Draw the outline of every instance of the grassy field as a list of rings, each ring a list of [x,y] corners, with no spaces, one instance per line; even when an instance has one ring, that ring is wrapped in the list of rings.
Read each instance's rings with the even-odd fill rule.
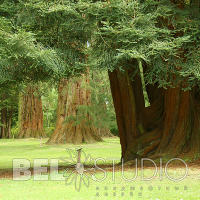
[[[138,174],[136,179],[130,182],[124,179],[129,179],[135,176],[136,168],[127,168],[124,171],[124,178],[121,170],[116,169],[113,177],[113,168],[104,168],[105,171],[99,170],[93,174],[97,180],[91,177],[90,173],[86,172],[85,176],[90,177],[89,182],[89,186],[83,182],[83,180],[79,191],[76,190],[75,184],[80,185],[80,179],[72,179],[76,175],[71,168],[66,174],[72,174],[71,179],[67,179],[70,184],[66,184],[66,177],[62,180],[58,181],[50,180],[50,176],[47,181],[37,181],[32,179],[25,181],[20,181],[12,180],[12,177],[7,178],[1,177],[0,182],[0,200],[56,200],[115,200],[137,200],[141,199],[146,200],[200,200],[200,169],[197,165],[196,167],[189,167],[189,174],[185,179],[179,182],[175,182],[166,177],[163,170],[163,180],[160,179],[159,174],[149,181],[142,180],[142,172],[140,167],[138,170]],[[66,149],[74,149],[80,147],[80,146],[68,145],[49,146],[44,144],[40,145],[40,140],[34,139],[26,139],[22,140],[0,140],[0,150],[1,154],[0,159],[0,165],[1,171],[4,169],[12,169],[12,159],[17,158],[23,158],[28,159],[32,162],[34,158],[57,158],[66,157],[67,153]],[[107,138],[101,143],[80,145],[81,146],[88,156],[89,153],[93,158],[101,157],[107,160],[107,163],[111,163],[111,158],[115,158],[120,159],[120,146],[118,138]],[[170,167],[168,170],[170,177],[179,178],[184,175],[185,169],[180,167]],[[154,173],[154,168],[149,167],[144,169],[144,177],[151,177]],[[99,180],[103,178],[106,172],[106,178],[100,182]],[[83,155],[81,159],[85,159]],[[91,164],[90,160],[87,164]]]
[[[15,199],[23,200],[67,200],[110,200],[114,199],[119,200],[131,200],[135,199],[154,200],[200,200],[200,185],[198,182],[197,177],[191,175],[186,179],[179,183],[172,182],[165,178],[161,182],[158,177],[151,181],[141,181],[139,176],[135,181],[129,183],[125,181],[122,177],[121,172],[115,172],[115,184],[112,180],[112,172],[109,172],[106,179],[100,183],[95,181],[90,181],[89,188],[82,184],[80,191],[75,191],[75,184],[73,181],[70,185],[66,185],[64,181],[35,181],[31,180],[27,181],[16,181],[5,179],[0,179],[0,200],[17,200]],[[126,177],[134,177],[134,172],[130,171],[126,171],[125,174]],[[147,175],[152,175],[152,170],[150,169],[145,171]],[[200,174],[199,170],[195,170],[196,173]],[[102,174],[99,174],[99,178],[102,178]],[[177,175],[181,175],[182,173],[177,172]]]
[[[30,160],[32,164],[33,159],[42,158],[48,158],[50,159],[55,158],[59,159],[68,157],[68,151],[65,149],[70,149],[74,150],[82,146],[84,152],[88,155],[88,154],[95,158],[99,157],[104,158],[111,163],[108,159],[115,158],[120,160],[121,152],[119,140],[116,136],[115,138],[104,138],[104,142],[100,142],[92,144],[73,145],[69,144],[57,145],[46,145],[45,143],[47,139],[43,139],[43,142],[39,139],[0,139],[0,169],[7,169],[12,168],[12,160],[15,158],[24,158]]]

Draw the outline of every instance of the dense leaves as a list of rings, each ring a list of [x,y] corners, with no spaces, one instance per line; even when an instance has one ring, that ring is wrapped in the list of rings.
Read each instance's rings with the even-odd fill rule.
[[[96,19],[96,25],[92,43],[92,55],[91,60],[95,67],[105,67],[111,70],[116,68],[120,68],[123,70],[130,69],[136,73],[138,70],[138,66],[134,61],[141,61],[145,67],[145,82],[151,84],[158,83],[161,87],[172,86],[180,80],[186,80],[193,84],[197,84],[199,81],[199,52],[200,42],[199,40],[200,28],[199,14],[196,16],[193,15],[193,7],[187,4],[183,9],[178,7],[169,1],[163,0],[158,2],[153,0],[139,1],[132,0],[128,1],[116,1],[111,0],[106,2],[96,2],[88,11],[89,15]]]
[[[14,80],[19,82],[29,80],[44,80],[52,75],[53,76],[59,76],[62,71],[62,61],[57,57],[56,53],[52,50],[45,48],[41,45],[35,43],[33,35],[29,33],[22,31],[18,31],[20,32],[14,34],[12,33],[2,31],[0,34],[0,41],[1,45],[0,56],[1,70],[0,74],[1,78],[1,82],[6,81]]]
[[[88,66],[94,71],[111,70],[118,69],[129,72],[133,79],[138,72],[142,78],[143,90],[145,91],[145,84],[156,84],[156,87],[174,87],[182,83],[183,89],[190,89],[199,84],[200,78],[200,25],[199,0],[176,0],[162,0],[158,1],[152,0],[109,0],[105,1],[79,0],[35,0],[17,1],[5,0],[0,5],[0,84],[1,88],[6,87],[11,88],[13,83],[17,85],[21,83],[25,85],[29,82],[33,81],[42,82],[52,80],[58,81],[62,78],[70,79],[73,76],[77,76],[83,73]],[[106,101],[106,97],[99,93],[98,88],[95,92],[100,95],[99,100],[95,101],[97,106]],[[98,110],[98,107],[90,108],[96,118]],[[149,97],[145,96],[145,100]]]
[[[91,34],[90,23],[86,20],[84,12],[84,8],[82,8],[81,4],[71,1],[39,1],[26,1],[26,4],[22,1],[19,5],[19,13],[17,19],[17,24],[23,27],[23,28],[36,34],[37,40],[47,47],[52,48],[56,51],[65,63],[65,76],[68,77],[75,75],[80,74],[85,70],[85,66],[87,54],[87,42],[89,39]]]
[[[199,55],[200,41],[199,43],[200,26],[199,13],[196,4],[189,1],[180,1],[180,4],[174,4],[173,1],[166,0],[156,1],[152,0],[140,1],[134,0],[86,1],[72,1],[66,0],[62,1],[29,0],[12,3],[6,0],[1,8],[3,18],[1,17],[1,51],[1,73],[5,80],[13,78],[20,72],[19,80],[26,78],[35,79],[45,79],[45,77],[62,74],[64,76],[68,77],[82,73],[85,69],[89,57],[90,66],[112,70],[119,67],[121,70],[130,69],[133,75],[139,71],[138,63],[142,62],[144,70],[145,82],[151,84],[157,83],[162,87],[172,86],[181,80],[188,81],[187,88],[199,83]],[[91,44],[91,48],[87,48],[87,43]]]

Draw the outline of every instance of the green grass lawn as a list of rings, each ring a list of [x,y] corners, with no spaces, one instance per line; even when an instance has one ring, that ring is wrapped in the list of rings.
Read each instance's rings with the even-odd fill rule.
[[[200,200],[200,186],[199,181],[193,176],[189,177],[183,181],[179,183],[172,182],[165,178],[161,182],[158,177],[151,181],[141,181],[139,176],[137,180],[129,183],[122,179],[121,172],[116,172],[115,177],[115,184],[112,180],[112,172],[109,172],[107,178],[101,183],[91,180],[89,187],[82,185],[79,192],[75,190],[74,182],[69,185],[65,185],[65,181],[35,181],[31,180],[27,181],[17,181],[2,179],[0,181],[0,200],[45,200],[99,200],[110,200],[114,199],[119,200],[138,200],[136,199],[153,200]],[[126,171],[125,174],[126,177],[133,177],[135,172]],[[146,174],[151,174],[153,170],[146,170]],[[200,171],[196,171],[199,175]],[[100,173],[101,178],[104,177]]]
[[[65,180],[55,181],[51,180],[43,181],[37,181],[32,179],[25,181],[20,181],[12,180],[12,178],[0,178],[0,200],[71,200],[140,200],[140,199],[147,200],[200,200],[200,169],[198,166],[189,168],[189,174],[185,179],[179,182],[170,181],[164,174],[161,181],[158,174],[152,181],[143,181],[140,167],[138,170],[138,174],[137,179],[131,182],[125,181],[119,168],[115,173],[115,181],[113,181],[113,177],[112,168],[105,168],[107,175],[105,179],[101,182],[90,178],[89,187],[82,183],[79,192],[75,188],[75,179],[68,185],[65,184]],[[1,154],[0,159],[0,169],[12,169],[12,159],[17,158],[24,158],[33,161],[34,158],[63,158],[67,156],[66,148],[74,149],[80,147],[80,145],[67,145],[69,144],[53,146],[45,145],[40,146],[40,140],[34,139],[11,140],[0,140],[0,150]],[[115,158],[120,159],[120,146],[118,138],[106,138],[103,143],[89,144],[85,144],[81,145],[87,155],[89,154],[94,158],[102,157],[102,158],[107,159],[107,163],[111,163],[111,158]],[[182,177],[184,173],[185,168],[175,168],[170,167],[169,171],[169,175],[175,178]],[[129,179],[135,176],[135,168],[127,168],[124,172],[124,176]],[[151,177],[154,172],[154,168],[147,167],[144,171],[144,177]],[[95,177],[99,179],[103,179],[104,173],[100,170],[94,173]],[[76,181],[77,185],[79,185],[80,181]],[[87,162],[92,164],[92,160]],[[71,168],[68,174],[72,172]],[[83,155],[81,159],[85,159]],[[91,177],[87,172],[87,176]]]
[[[111,159],[109,162],[109,159],[114,158],[120,160],[121,152],[119,138],[115,137],[111,138],[104,138],[105,141],[92,144],[73,145],[69,144],[57,145],[46,145],[45,143],[47,139],[43,139],[42,143],[42,147],[40,139],[0,139],[0,169],[12,169],[12,160],[15,158],[24,158],[32,161],[37,158],[48,158],[50,159],[55,158],[59,159],[60,158],[64,158],[68,157],[68,153],[67,153],[66,149],[70,149],[74,150],[82,146],[84,152],[94,158],[99,158],[97,157],[105,158],[108,162],[112,163]]]

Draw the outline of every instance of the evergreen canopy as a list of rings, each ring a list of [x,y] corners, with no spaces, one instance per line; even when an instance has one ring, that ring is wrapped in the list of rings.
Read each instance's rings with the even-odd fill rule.
[[[77,3],[72,1],[67,0],[63,1],[41,1],[36,0],[32,1],[26,1],[26,3],[22,2],[18,5],[19,9],[19,13],[17,19],[18,24],[27,30],[35,33],[38,41],[42,43],[46,47],[53,48],[59,55],[65,63],[65,76],[68,77],[75,75],[80,74],[84,71],[86,66],[87,48],[87,42],[90,38],[92,30],[90,27],[90,22],[86,20],[85,15],[84,8],[81,2]]]
[[[58,55],[56,51],[51,48],[46,47],[37,41],[36,42],[35,34],[27,31],[16,25],[14,16],[10,17],[4,13],[0,17],[0,83],[2,84],[10,82],[34,81],[45,80],[51,78],[59,78],[62,74],[65,66],[63,61]],[[0,9],[4,8],[5,4],[2,4]]]
[[[200,64],[200,17],[199,12],[194,12],[199,7],[189,2],[185,3],[182,0],[179,7],[168,0],[163,0],[159,1],[151,0],[140,1],[134,0],[112,0],[104,2],[100,1],[93,4],[88,10],[88,16],[96,22],[94,30],[92,45],[91,60],[94,66],[101,68],[103,67],[112,70],[118,68],[132,70],[134,75],[139,69],[135,61],[142,62],[145,73],[145,80],[147,84],[153,84],[157,83],[161,87],[173,86],[180,80],[188,81],[188,87],[199,83],[200,78],[199,74]]]
[[[15,1],[18,3],[10,3],[10,1],[4,1],[0,8],[2,12],[1,23],[1,77],[5,80],[11,79],[18,74],[18,79],[28,78],[35,79],[44,79],[52,75],[61,75],[67,77],[82,73],[87,65],[86,58],[89,57],[90,64],[89,65],[99,69],[105,68],[112,71],[117,68],[123,70],[128,69],[134,75],[139,69],[137,62],[144,68],[145,84],[153,84],[158,83],[159,87],[175,86],[180,80],[188,83],[184,87],[189,88],[199,83],[200,75],[199,71],[200,67],[200,44],[199,40],[200,30],[200,26],[199,13],[196,5],[189,1],[179,1],[178,7],[172,1],[166,0],[157,1],[151,0],[140,1],[138,0],[126,0],[92,1],[86,0],[72,1],[66,0],[60,1],[28,0],[26,1]],[[87,45],[88,40],[92,46],[88,50]],[[10,8],[6,8],[9,4]]]

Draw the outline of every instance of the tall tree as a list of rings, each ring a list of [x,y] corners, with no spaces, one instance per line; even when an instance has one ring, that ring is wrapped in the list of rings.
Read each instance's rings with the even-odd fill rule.
[[[199,154],[200,150],[199,99],[199,77],[198,73],[200,65],[199,58],[200,41],[198,34],[200,33],[199,26],[199,3],[196,9],[189,1],[127,1],[117,1],[118,3],[111,1],[99,2],[90,7],[90,15],[95,16],[97,20],[97,30],[93,38],[91,59],[95,65],[100,67],[105,66],[108,68],[112,92],[122,149],[122,158],[129,160],[143,156],[170,156],[179,155],[185,153],[195,156]],[[197,11],[195,17],[193,12],[194,8]]]
[[[63,72],[66,80],[62,79],[60,81],[59,90],[58,88],[59,95],[58,100],[59,100],[57,113],[58,117],[57,122],[56,129],[49,142],[66,140],[66,138],[62,139],[55,139],[57,136],[56,131],[63,132],[60,129],[67,114],[65,113],[70,113],[66,109],[67,96],[66,89],[67,79],[75,74],[80,75],[85,72],[86,50],[85,52],[87,41],[90,40],[91,31],[88,27],[88,23],[85,18],[85,14],[84,11],[79,3],[75,1],[75,2],[66,0],[61,2],[59,1],[54,1],[46,3],[45,1],[29,1],[26,6],[22,3],[20,7],[22,11],[18,20],[26,29],[30,30],[35,32],[38,41],[45,45],[49,46],[55,49],[59,54],[66,64]],[[82,106],[83,103],[76,101],[77,106],[73,106],[76,111],[79,102]],[[74,90],[75,94],[77,94],[76,90],[80,90],[80,94],[85,93],[79,89]],[[86,140],[83,138],[76,141],[79,142]],[[80,137],[75,132],[74,130],[75,137]],[[79,98],[85,98],[84,95]],[[74,139],[71,139],[72,142],[75,142]],[[73,113],[75,111],[70,111]]]
[[[54,132],[51,136],[51,137],[48,141],[48,143],[59,143],[64,141],[63,130],[62,132],[63,126],[63,124],[65,120],[66,116],[66,110],[68,95],[68,81],[66,79],[62,79],[59,84],[58,87],[58,94],[57,113],[56,124]]]
[[[29,85],[29,87],[28,85],[24,94],[20,94],[19,109],[19,133],[18,137],[21,138],[26,138],[30,137],[37,138],[44,137],[45,135],[43,127],[43,116],[42,103],[41,96],[39,93],[38,87]]]
[[[54,50],[50,48],[46,48],[40,43],[36,40],[33,33],[29,32],[21,27],[19,29],[19,24],[17,24],[16,18],[16,14],[18,10],[18,1],[4,1],[0,6],[0,28],[1,26],[0,35],[0,90],[6,88],[7,90],[5,93],[0,100],[0,104],[6,102],[10,93],[10,87],[13,88],[13,85],[18,86],[22,83],[26,83],[32,81],[44,81],[48,79],[60,79],[60,75],[62,70],[65,65],[62,61],[58,55]],[[11,122],[11,118],[13,113],[12,109],[5,107],[1,107],[1,135],[4,137],[10,137]],[[38,102],[34,99],[30,100],[25,100],[24,96],[24,103],[31,102]],[[25,136],[24,135],[23,130],[21,133],[21,137]],[[15,96],[15,102],[17,102],[16,94]],[[40,107],[41,103],[37,103]],[[30,114],[30,110],[26,112]],[[22,106],[25,106],[22,102]],[[23,111],[26,109],[23,107]],[[34,112],[34,108],[32,111]],[[26,122],[27,124],[28,118]]]
[[[57,121],[55,130],[48,142],[49,143],[62,143],[64,142],[77,144],[85,142],[89,143],[97,141],[101,141],[101,137],[98,135],[97,130],[94,126],[90,115],[87,108],[91,105],[91,96],[90,91],[87,87],[89,86],[89,79],[88,75],[82,75],[82,78],[76,78],[70,81],[66,81],[66,80],[59,85],[58,107],[57,114]]]

